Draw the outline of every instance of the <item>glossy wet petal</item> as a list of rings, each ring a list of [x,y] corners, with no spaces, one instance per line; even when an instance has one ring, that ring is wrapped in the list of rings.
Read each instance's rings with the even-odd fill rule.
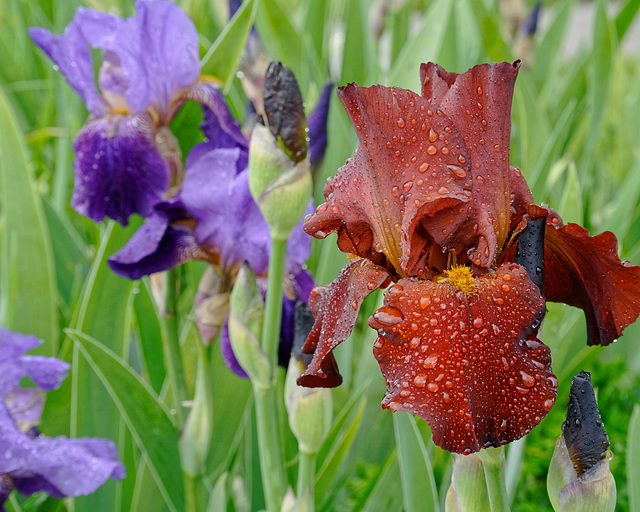
[[[313,355],[313,359],[302,376],[298,380],[298,384],[309,387],[336,387],[342,382],[332,350],[349,336],[355,324],[363,300],[372,292],[382,285],[389,278],[386,271],[366,260],[357,260],[346,266],[332,283],[314,288],[309,299],[309,305],[316,321],[301,352]]]
[[[488,446],[499,446],[520,438],[536,426],[552,407],[556,396],[557,381],[551,371],[550,350],[536,338],[537,329],[545,313],[544,301],[522,267],[514,264],[500,266],[495,273],[476,278],[478,293],[468,295],[458,290],[451,283],[403,279],[387,290],[384,306],[375,312],[368,324],[378,331],[379,337],[374,346],[374,352],[387,382],[387,392],[382,404],[385,409],[409,411],[425,419],[432,428],[435,443],[450,452],[471,453]]]
[[[365,257],[384,267],[386,258],[401,275],[417,275],[416,262],[421,253],[428,250],[432,240],[438,243],[449,239],[448,225],[429,226],[426,233],[413,232],[420,219],[435,215],[469,201],[472,188],[470,158],[461,135],[445,117],[435,115],[424,98],[408,90],[378,86],[363,88],[352,84],[338,89],[339,95],[356,129],[360,142],[355,154],[335,177],[329,179],[324,191],[327,202],[319,207],[313,217],[306,222],[305,231],[321,239],[331,232],[337,232],[339,248],[343,251]]]
[[[481,239],[477,249],[470,253],[470,259],[477,265],[489,267],[507,240],[510,222],[510,167],[509,162],[510,140],[510,114],[512,97],[520,61],[477,65],[462,74],[447,73],[441,66],[431,63],[421,65],[422,95],[428,100],[432,109],[442,112],[465,138],[472,163],[474,208],[473,213]]]
[[[145,275],[167,270],[192,259],[207,259],[211,256],[204,253],[196,243],[193,231],[195,222],[193,218],[183,207],[179,200],[158,203],[153,213],[136,232],[122,249],[109,258],[108,263],[110,267],[115,273],[131,279],[138,279]]]
[[[76,154],[74,169],[76,176],[72,201],[73,208],[79,213],[97,222],[109,217],[127,226],[129,216],[135,213],[145,216],[149,215],[154,204],[161,199],[169,185],[169,168],[155,142],[153,123],[150,114],[144,113],[136,116],[123,116],[119,115],[92,119],[87,122],[74,141],[74,150]]]
[[[624,329],[636,319],[640,313],[640,267],[621,261],[618,255],[618,243],[614,234],[608,231],[591,237],[587,229],[572,223],[564,225],[555,210],[532,205],[529,212],[532,218],[546,216],[545,247],[545,292],[547,300],[564,303],[583,309],[586,316],[589,345],[608,345],[619,337]]]

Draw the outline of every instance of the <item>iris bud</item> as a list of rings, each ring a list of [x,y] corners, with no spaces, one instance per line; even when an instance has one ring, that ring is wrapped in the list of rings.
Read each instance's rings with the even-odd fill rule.
[[[212,265],[208,265],[200,281],[194,301],[195,309],[195,321],[201,336],[203,343],[207,346],[211,344],[217,335],[227,316],[229,308],[229,297],[228,284],[225,283],[225,276],[221,273],[220,268]]]
[[[244,264],[238,274],[230,298],[230,311],[228,320],[229,336],[234,355],[242,368],[248,375],[254,386],[268,387],[270,382],[270,367],[268,358],[260,346],[260,342],[264,312],[264,302],[261,294],[257,287],[255,277],[249,266]]]
[[[254,128],[250,142],[249,157],[249,184],[251,192],[269,226],[273,237],[282,240],[287,238],[295,225],[300,221],[307,207],[312,187],[304,111],[301,95],[293,73],[285,66],[279,63],[271,63],[265,77],[263,96],[268,127],[258,124]]]
[[[601,512],[614,511],[616,502],[616,490],[615,481],[609,467],[611,453],[608,449],[609,442],[600,417],[589,373],[581,372],[573,380],[570,395],[567,416],[562,428],[563,434],[557,439],[547,478],[547,487],[552,506],[556,512],[587,512],[596,511]]]
[[[288,414],[290,428],[298,441],[300,451],[307,454],[313,455],[318,452],[332,425],[332,412],[333,408],[331,391],[327,388],[313,388],[301,387],[296,384],[296,380],[305,371],[304,356],[299,352],[313,324],[314,320],[307,304],[303,302],[296,303],[295,322],[294,350],[289,363],[285,384],[285,404]]]
[[[454,460],[452,482],[446,497],[445,506],[445,512],[482,512],[487,510],[491,510],[482,463],[477,452],[470,455],[462,455],[453,453]]]
[[[203,474],[211,442],[213,427],[213,399],[212,392],[213,388],[210,381],[203,353],[198,359],[198,370],[193,405],[185,423],[179,442],[179,447],[182,469],[192,477]]]

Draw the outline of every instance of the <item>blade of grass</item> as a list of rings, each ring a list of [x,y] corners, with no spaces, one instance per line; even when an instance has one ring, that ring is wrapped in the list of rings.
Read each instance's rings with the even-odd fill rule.
[[[628,432],[626,460],[627,468],[627,488],[629,496],[629,508],[630,512],[640,512],[640,457],[637,456],[640,454],[640,404],[636,404],[631,415]]]

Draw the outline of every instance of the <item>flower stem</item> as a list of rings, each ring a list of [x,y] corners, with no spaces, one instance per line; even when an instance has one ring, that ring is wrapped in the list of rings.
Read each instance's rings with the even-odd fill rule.
[[[279,425],[277,415],[277,385],[273,384],[267,388],[254,385],[253,387],[256,410],[258,441],[260,456],[260,465],[267,512],[279,512],[285,493],[286,485],[280,441]]]
[[[278,239],[272,236],[272,245],[270,257],[264,320],[262,331],[262,347],[269,360],[271,368],[269,386],[264,387],[254,384],[253,388],[256,407],[256,414],[261,470],[267,512],[279,512],[286,489],[286,481],[281,448],[278,415],[277,392],[277,375],[278,353],[282,307],[284,267],[286,244],[286,239]]]
[[[163,275],[163,291],[165,300],[164,309],[161,313],[161,321],[163,348],[165,355],[170,384],[173,392],[176,410],[181,426],[186,418],[186,413],[182,405],[183,402],[188,399],[188,393],[183,368],[179,340],[179,320],[177,316],[177,298],[176,294],[177,286],[177,273],[175,269],[167,270]]]
[[[297,491],[298,500],[304,500],[307,504],[301,509],[311,512],[315,511],[314,499],[315,471],[316,455],[299,451],[299,465]]]
[[[489,499],[491,512],[510,512],[508,493],[507,495],[504,472],[504,447],[500,448],[490,448],[479,451],[478,455],[483,467]]]

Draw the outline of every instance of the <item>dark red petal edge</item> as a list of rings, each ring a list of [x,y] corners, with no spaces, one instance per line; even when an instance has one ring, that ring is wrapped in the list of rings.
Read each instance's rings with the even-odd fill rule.
[[[536,338],[536,332],[545,312],[545,302],[523,268],[515,264],[505,264],[492,273],[477,278],[478,293],[470,297],[456,290],[450,283],[403,279],[387,290],[384,306],[375,312],[369,320],[369,325],[378,331],[379,337],[374,346],[374,352],[387,383],[387,392],[382,403],[383,408],[412,412],[427,421],[432,429],[434,442],[447,451],[468,454],[490,446],[499,446],[520,438],[536,426],[552,407],[557,393],[557,381],[551,370],[550,349]]]
[[[313,354],[313,358],[303,375],[298,378],[298,385],[309,387],[336,387],[342,382],[332,350],[349,336],[356,321],[363,300],[386,281],[389,276],[386,271],[367,260],[358,260],[345,267],[331,284],[315,287],[310,295],[309,306],[315,318],[315,322],[304,346],[302,352],[308,354]]]
[[[546,217],[545,246],[545,294],[548,301],[565,303],[583,309],[586,316],[589,345],[608,345],[619,337],[624,329],[640,315],[640,268],[620,259],[618,255],[618,243],[614,234],[608,231],[595,236],[589,236],[588,230],[576,224],[571,223],[563,225],[561,219],[553,209],[532,204],[529,208],[530,218]]]

